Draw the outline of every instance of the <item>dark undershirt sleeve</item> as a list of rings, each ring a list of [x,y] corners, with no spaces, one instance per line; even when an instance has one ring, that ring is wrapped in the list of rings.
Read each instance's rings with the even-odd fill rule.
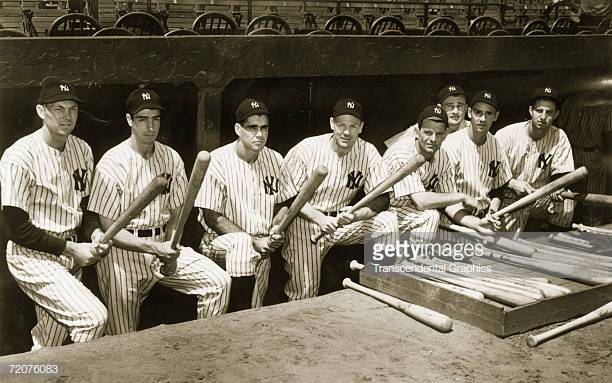
[[[82,199],[81,206],[83,213],[82,223],[81,228],[83,236],[83,241],[87,242],[91,242],[91,235],[97,228],[101,228],[101,226],[98,214],[87,209],[89,198],[89,196]]]
[[[59,256],[64,250],[66,246],[66,241],[55,237],[38,228],[31,223],[27,212],[19,208],[11,206],[4,206],[3,211],[6,221],[10,228],[11,235],[9,239],[18,244],[27,248],[52,254]]]

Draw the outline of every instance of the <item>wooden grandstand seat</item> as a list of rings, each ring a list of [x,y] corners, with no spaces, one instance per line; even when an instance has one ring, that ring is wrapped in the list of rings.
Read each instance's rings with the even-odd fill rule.
[[[164,36],[188,36],[199,35],[198,33],[190,29],[175,29],[166,33]]]
[[[407,34],[399,30],[395,30],[386,30],[378,34],[380,36],[404,36]]]
[[[118,18],[118,3],[115,2],[115,0],[98,0],[98,17],[97,17],[99,24],[103,27],[108,27],[114,25]]]
[[[80,13],[70,13],[57,18],[51,25],[48,32],[48,36],[91,36],[96,32],[101,29],[101,27],[96,19],[87,15]]]
[[[277,30],[281,34],[293,34],[290,25],[283,19],[278,16],[272,15],[263,15],[257,17],[250,22],[247,28],[245,33],[248,34],[258,29],[273,29]]]
[[[0,28],[0,38],[4,38],[21,37],[28,37],[25,33],[19,30],[13,29],[6,29],[2,28],[1,30]]]
[[[157,3],[157,13],[164,16],[166,20],[166,26],[170,28],[185,29],[190,29],[196,17],[195,4],[194,0],[163,0]]]
[[[93,35],[94,37],[103,36],[136,36],[132,32],[128,30],[123,28],[111,27],[106,27],[108,28],[103,28],[98,31]]]
[[[253,5],[261,5],[266,7],[266,14],[278,16],[287,22],[292,30],[298,30],[306,27],[304,15],[304,7],[304,1],[286,0],[284,1],[253,1]]]
[[[284,33],[281,33],[278,29],[268,28],[258,28],[247,33],[247,34],[252,36],[261,35],[281,35]]]
[[[487,36],[491,32],[497,29],[502,29],[501,23],[497,20],[491,17],[487,16],[480,16],[475,19],[470,26],[468,30],[468,36]]]
[[[570,35],[578,33],[578,27],[576,23],[568,17],[563,16],[556,19],[550,30],[550,34],[557,35]]]
[[[0,24],[3,28],[16,30],[24,32],[23,23],[23,15],[22,8],[20,0],[2,0],[0,3]]]
[[[596,31],[597,34],[603,34],[612,27],[612,17],[604,17],[598,25]]]
[[[530,32],[536,30],[540,30],[545,31],[547,35],[548,34],[550,33],[550,29],[548,25],[544,20],[540,19],[534,19],[527,23],[523,29],[521,34],[526,35]]]
[[[435,29],[433,30],[432,30],[425,35],[429,36],[456,36],[451,31],[443,29]]]
[[[54,1],[45,1],[23,0],[22,3],[22,8],[24,12],[25,32],[30,34],[30,36],[39,36],[47,34],[48,29],[55,19],[68,13],[66,0]]]
[[[426,35],[432,35],[432,32],[436,30],[445,30],[451,33],[449,35],[459,35],[460,30],[459,27],[455,21],[449,18],[445,17],[439,17],[429,22],[429,23],[424,33]]]
[[[307,35],[326,36],[333,36],[333,33],[330,31],[326,30],[322,29],[324,30],[315,30],[308,33],[307,34]]]
[[[511,35],[509,31],[505,29],[500,29],[502,28],[491,31],[486,35],[489,36],[509,36]]]
[[[230,35],[237,34],[238,30],[238,25],[234,19],[226,14],[217,12],[207,12],[197,17],[190,29],[201,35]]]
[[[535,36],[550,35],[546,31],[538,29],[534,29],[536,30],[532,30],[525,34],[523,35],[530,36]]]
[[[351,16],[347,15],[336,15],[329,19],[325,25],[325,29],[330,31],[337,35],[359,35],[363,34],[363,29],[361,25],[358,20]]]
[[[165,34],[164,28],[161,22],[154,16],[148,13],[142,12],[130,12],[119,18],[114,26],[118,28],[124,28],[139,36],[161,36]]]
[[[373,22],[369,32],[370,35],[379,35],[386,31],[391,31],[393,30],[401,32],[401,34],[406,34],[406,29],[404,25],[401,20],[394,16],[382,16],[377,19]]]

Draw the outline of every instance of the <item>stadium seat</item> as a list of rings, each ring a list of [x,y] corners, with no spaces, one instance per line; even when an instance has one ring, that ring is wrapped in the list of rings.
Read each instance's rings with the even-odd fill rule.
[[[247,27],[246,32],[247,35],[254,31],[258,29],[272,29],[276,30],[282,34],[292,34],[291,28],[287,22],[279,16],[271,15],[263,15],[257,17],[251,21]]]
[[[182,29],[175,29],[168,32],[163,36],[188,36],[199,35],[198,33],[190,29],[184,29],[180,28]]]
[[[282,35],[282,31],[281,33],[278,29],[268,28],[259,28],[249,32],[248,35],[254,36],[259,35]]]
[[[433,32],[437,30],[444,30],[450,32],[448,35],[458,35],[460,31],[459,27],[455,21],[449,18],[444,17],[440,17],[431,21],[427,26],[424,33],[426,35],[432,35]],[[448,34],[441,33],[443,34],[433,34],[436,35],[446,35]]]
[[[333,34],[331,31],[325,30],[315,30],[310,32],[306,35],[310,35],[327,36],[333,36]]]
[[[534,19],[526,24],[522,31],[521,35],[526,35],[533,31],[538,30],[540,30],[546,32],[546,34],[550,34],[550,29],[548,25],[544,20],[540,19]]]
[[[238,26],[235,20],[231,17],[225,14],[218,12],[206,12],[198,17],[194,22],[191,29],[201,35],[233,35],[238,33]]]
[[[510,36],[510,32],[508,30],[504,29],[497,29],[488,33],[487,36]]]
[[[394,16],[382,16],[377,19],[373,22],[369,32],[370,35],[379,35],[387,31],[398,31],[405,35],[406,31],[405,27],[401,20]]]
[[[118,19],[114,26],[118,28],[123,28],[131,31],[134,35],[143,36],[161,36],[165,34],[165,31],[163,26],[159,19],[148,13],[142,12],[130,12]]]
[[[103,36],[135,36],[135,34],[128,30],[123,28],[112,27],[108,27],[99,30],[93,35],[94,37]]]
[[[536,30],[529,31],[529,32],[524,35],[528,36],[537,36],[550,35],[547,32],[539,29],[534,29]]]
[[[328,30],[337,35],[359,35],[363,34],[363,29],[361,25],[357,19],[351,16],[347,15],[336,15],[329,19],[326,24],[324,29]]]
[[[0,29],[0,38],[4,38],[23,37],[28,37],[26,34],[21,31],[12,29]]]
[[[550,34],[557,35],[572,35],[578,33],[578,28],[577,24],[568,17],[563,16],[556,19],[550,30]]]
[[[487,16],[482,16],[475,18],[468,30],[468,36],[487,36],[491,32],[498,29],[502,29],[501,23],[497,20],[491,17]]]
[[[93,36],[101,27],[97,20],[90,16],[80,13],[70,13],[57,18],[51,25],[48,32],[48,36]]]

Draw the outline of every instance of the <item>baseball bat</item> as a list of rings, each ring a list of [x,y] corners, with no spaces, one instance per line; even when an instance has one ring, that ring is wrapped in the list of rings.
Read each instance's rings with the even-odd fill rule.
[[[207,170],[210,163],[211,157],[209,153],[205,151],[200,151],[197,156],[194,163],[187,187],[184,201],[180,211],[176,226],[171,239],[171,249],[177,249],[183,234],[185,224],[193,206]],[[166,276],[174,274],[176,271],[177,263],[176,259],[162,263],[160,270],[161,273]]]
[[[168,178],[163,175],[159,175],[154,178],[150,182],[141,193],[119,217],[111,225],[105,232],[101,238],[100,243],[106,243],[110,240],[120,231],[161,193],[166,189],[168,182]]]
[[[424,307],[409,303],[397,298],[381,292],[374,290],[353,282],[348,278],[343,279],[343,286],[369,296],[392,307],[417,320],[441,332],[447,332],[451,331],[454,322],[447,316]]]
[[[480,300],[484,300],[484,295],[480,292],[445,283],[441,282],[434,281],[419,277],[418,279],[423,282],[429,284],[434,285],[440,288],[451,291],[475,299]],[[350,268],[353,270],[362,270],[364,266],[355,260],[350,261]],[[412,278],[416,277],[410,274],[405,274]]]
[[[549,195],[567,186],[577,182],[586,177],[588,174],[587,168],[583,166],[557,179],[538,189],[534,192],[501,209],[492,215],[494,217],[500,219],[503,215],[508,214],[525,207],[535,202],[539,199]]]
[[[612,230],[594,227],[588,226],[581,224],[577,224],[573,223],[572,226],[573,229],[578,230],[583,232],[587,232],[606,235],[612,235]]]
[[[304,205],[311,200],[318,187],[319,187],[329,172],[326,166],[319,165],[313,172],[301,188],[286,214],[278,225],[276,231],[272,234],[278,234],[282,233],[298,214]]]
[[[561,326],[538,335],[530,335],[527,340],[529,346],[534,347],[572,331],[581,328],[612,316],[612,301],[603,306],[579,318],[569,322]]]
[[[497,237],[489,236],[479,233],[475,230],[464,226],[453,224],[449,224],[444,222],[440,222],[439,226],[445,229],[454,231],[464,233],[484,241],[483,244],[492,243],[499,247],[527,256],[531,256],[535,251],[534,249],[524,244],[516,242],[504,237]]]
[[[425,163],[425,159],[420,153],[410,159],[407,163],[403,165],[401,169],[388,177],[379,184],[348,210],[348,213],[352,214],[359,209],[365,206],[370,202],[382,194],[388,189],[407,176],[416,170]],[[326,234],[321,232],[315,235],[311,236],[311,243],[317,243]]]
[[[568,199],[600,205],[607,206],[612,206],[612,196],[610,195],[589,193],[578,193],[568,191],[561,193],[561,197]]]

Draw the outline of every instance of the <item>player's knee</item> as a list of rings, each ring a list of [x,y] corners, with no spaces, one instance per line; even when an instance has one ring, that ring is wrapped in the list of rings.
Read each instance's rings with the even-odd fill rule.
[[[231,287],[232,280],[230,275],[228,273],[224,272],[220,274],[220,276],[218,284],[218,288],[221,294],[229,294]]]
[[[441,216],[439,211],[435,209],[431,209],[423,212],[426,221],[429,227],[430,227],[435,231],[438,227],[440,222],[440,218]]]
[[[101,302],[97,302],[97,303],[94,307],[89,313],[87,320],[87,327],[94,330],[100,330],[101,333],[104,330],[108,321],[108,312],[105,306]]]
[[[398,224],[397,217],[396,213],[388,210],[382,212],[377,215],[375,219],[376,221],[377,231],[385,233],[394,233],[398,231]]]

